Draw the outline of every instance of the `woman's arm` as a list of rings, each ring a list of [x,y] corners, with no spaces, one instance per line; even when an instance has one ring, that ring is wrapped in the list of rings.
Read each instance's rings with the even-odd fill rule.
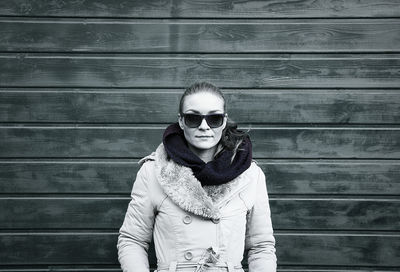
[[[246,241],[246,250],[248,250],[248,258],[249,272],[276,272],[275,240],[273,234],[267,190],[266,186],[265,175],[259,167],[259,173],[257,181],[257,188],[255,204],[254,205],[247,216]]]
[[[149,185],[147,171],[148,163],[145,163],[138,172],[132,190],[131,196],[132,198],[129,204],[122,227],[120,228],[117,247],[118,249],[118,258],[123,272],[149,271],[148,252],[149,245],[151,241],[155,215],[155,210],[151,196],[151,190],[149,190]]]

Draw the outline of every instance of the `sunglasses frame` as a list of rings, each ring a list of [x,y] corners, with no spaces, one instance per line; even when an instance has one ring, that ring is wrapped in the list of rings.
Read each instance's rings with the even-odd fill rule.
[[[221,124],[221,125],[214,127],[216,126],[212,126],[209,124],[208,117],[218,115],[218,116],[222,116],[222,118],[224,118],[228,115],[225,113],[216,113],[208,114],[204,115],[195,113],[183,113],[182,116],[184,119],[184,123],[187,127],[192,128],[196,128],[200,126],[203,121],[203,119],[205,119],[207,123],[210,128],[218,128],[222,126],[223,124],[223,120]],[[190,126],[186,123],[186,119],[185,116],[187,115],[195,115],[201,117],[201,119],[200,123],[196,126]],[[180,114],[179,116],[181,116]]]

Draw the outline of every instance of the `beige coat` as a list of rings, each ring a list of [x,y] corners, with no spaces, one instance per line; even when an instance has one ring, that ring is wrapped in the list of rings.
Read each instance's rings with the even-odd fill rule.
[[[170,272],[177,271],[215,271],[242,272],[241,264],[244,250],[248,250],[248,258],[249,272],[276,272],[275,241],[273,235],[268,198],[264,174],[254,161],[244,173],[231,182],[218,186],[208,186],[203,188],[193,174],[191,169],[168,160],[162,143],[153,154],[143,159],[143,164],[138,173],[132,191],[132,199],[129,204],[123,224],[121,228],[117,246],[119,259],[123,272],[142,272],[149,271],[149,265],[147,251],[153,234],[157,260],[157,270]]]

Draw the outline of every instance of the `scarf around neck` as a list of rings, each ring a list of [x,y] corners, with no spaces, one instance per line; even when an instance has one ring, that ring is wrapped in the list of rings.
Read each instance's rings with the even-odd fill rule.
[[[252,146],[249,137],[246,137],[240,145],[232,162],[233,151],[225,150],[221,151],[212,161],[206,163],[190,150],[182,129],[180,128],[178,123],[174,123],[166,128],[163,135],[163,145],[169,157],[175,162],[181,165],[191,168],[195,177],[199,180],[202,186],[211,185],[219,185],[224,184],[232,180],[241,174],[250,167],[252,159]]]

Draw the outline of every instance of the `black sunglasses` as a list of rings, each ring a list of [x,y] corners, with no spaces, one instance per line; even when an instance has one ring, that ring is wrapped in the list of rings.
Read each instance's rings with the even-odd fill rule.
[[[221,126],[222,126],[224,120],[225,114],[209,114],[205,115],[190,113],[186,113],[184,114],[183,114],[185,125],[189,127],[190,128],[195,128],[200,126],[202,122],[203,119],[205,119],[210,128],[217,128]]]

